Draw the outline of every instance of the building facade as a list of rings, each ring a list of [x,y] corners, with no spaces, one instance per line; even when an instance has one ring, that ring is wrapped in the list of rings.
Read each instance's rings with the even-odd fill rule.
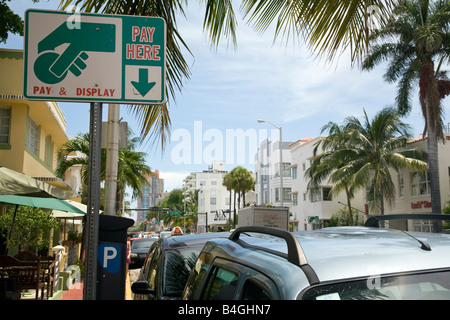
[[[151,174],[146,176],[149,185],[144,185],[142,188],[142,196],[138,196],[137,202],[138,208],[143,209],[152,207],[156,207],[158,203],[162,198],[164,193],[164,179],[160,178],[160,172],[157,170]],[[138,211],[136,221],[137,224],[146,220],[146,211]]]
[[[331,219],[332,215],[347,207],[347,199],[344,192],[330,197],[329,192],[333,186],[327,180],[313,190],[308,190],[308,180],[305,176],[305,172],[310,168],[313,160],[313,150],[320,137],[315,138],[301,139],[289,145],[290,157],[285,158],[283,153],[283,159],[290,159],[290,184],[285,185],[291,187],[291,203],[285,202],[290,209],[292,230],[311,230],[323,227],[324,223]],[[429,180],[429,174],[416,172],[411,169],[402,169],[397,172],[391,168],[391,174],[395,188],[395,200],[390,204],[385,203],[385,214],[426,213],[431,213],[431,206]],[[279,202],[273,200],[276,195],[274,190],[279,183],[270,179],[276,179],[275,163],[279,162],[278,152],[273,152],[269,141],[262,143],[256,157],[256,168],[257,182],[255,188],[257,196],[257,204],[268,204],[279,205]],[[445,132],[445,139],[447,143],[440,142],[438,146],[441,200],[442,209],[450,202],[450,134]],[[367,201],[365,190],[359,190],[351,201],[351,206],[358,215],[361,221],[365,220],[368,215],[377,215],[381,213],[369,208]],[[416,221],[400,226],[405,229],[416,231],[423,230],[427,231],[431,230],[431,221]],[[427,152],[427,138],[419,138],[409,142],[406,148],[419,148]]]
[[[322,227],[324,221],[330,220],[331,216],[338,211],[346,207],[347,203],[347,199],[344,192],[332,197],[329,193],[332,187],[328,181],[323,181],[322,184],[313,190],[308,190],[308,180],[305,176],[305,172],[310,168],[313,160],[313,152],[315,145],[321,137],[313,138],[301,139],[295,142],[290,145],[291,159],[292,163],[291,167],[292,173],[292,192],[291,221],[294,230],[314,230]],[[359,191],[351,201],[351,205],[354,210],[361,212],[365,209],[363,193]]]
[[[403,169],[398,172],[391,172],[392,176],[395,177],[394,182],[396,193],[395,201],[390,206],[386,206],[386,214],[392,214],[415,213],[431,213],[430,179],[428,173],[420,173],[413,170]],[[450,198],[450,133],[444,133],[445,143],[441,141],[438,144],[439,181],[441,198],[441,209],[449,204]],[[409,222],[408,230],[425,231],[429,231],[431,227],[431,221]],[[427,137],[413,140],[408,143],[408,148],[416,148],[427,151]]]
[[[281,206],[281,196],[283,196],[283,206],[292,206],[292,178],[291,161],[290,142],[282,142],[282,164],[280,167],[280,142],[267,139],[262,141],[255,157],[255,172],[256,176],[255,183],[255,187],[256,205],[266,205]],[[283,191],[280,190],[281,181],[280,168],[283,170]]]
[[[77,192],[79,185],[69,185],[64,181],[57,178],[55,174],[58,164],[57,150],[69,139],[66,135],[66,120],[57,102],[37,101],[26,100],[22,95],[23,87],[23,50],[0,49],[0,70],[2,70],[2,77],[0,77],[0,165],[46,182],[61,188]]]
[[[206,225],[214,229],[224,226],[229,218],[229,214],[225,211],[229,209],[230,199],[230,193],[223,184],[223,177],[228,173],[225,170],[225,162],[221,161],[214,161],[208,169],[202,172],[197,172],[189,174],[184,180],[183,193],[187,196],[191,193],[195,193],[195,190],[199,190],[198,197],[198,228],[197,232],[202,233],[206,231]]]

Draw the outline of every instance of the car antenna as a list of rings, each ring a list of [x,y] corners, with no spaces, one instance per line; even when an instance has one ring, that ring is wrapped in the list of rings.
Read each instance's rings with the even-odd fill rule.
[[[400,231],[417,241],[421,244],[421,249],[427,251],[431,251],[431,248],[429,244],[417,238],[405,231],[400,229],[394,229],[396,228],[392,229],[395,230]],[[388,224],[389,227],[389,222],[385,220],[379,218],[375,216],[371,216],[379,221],[383,221]]]

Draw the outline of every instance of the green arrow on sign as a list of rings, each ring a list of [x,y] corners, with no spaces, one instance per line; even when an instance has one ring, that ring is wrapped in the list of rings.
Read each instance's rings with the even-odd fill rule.
[[[132,84],[137,91],[144,97],[156,84],[156,82],[149,82],[148,77],[149,77],[148,70],[149,69],[142,68],[140,69],[139,70],[139,80],[138,82],[134,81],[131,81]]]

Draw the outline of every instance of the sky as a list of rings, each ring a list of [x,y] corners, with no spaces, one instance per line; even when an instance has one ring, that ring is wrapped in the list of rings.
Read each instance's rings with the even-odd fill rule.
[[[160,178],[164,178],[166,191],[181,187],[184,179],[189,173],[207,170],[212,161],[225,161],[227,171],[237,166],[243,166],[254,172],[254,156],[261,141],[268,137],[279,141],[279,130],[275,126],[282,128],[282,140],[293,142],[299,139],[321,136],[321,128],[330,121],[339,123],[349,116],[356,116],[362,119],[364,109],[371,118],[384,107],[394,105],[397,84],[389,84],[383,80],[384,66],[380,65],[370,72],[361,70],[356,66],[351,66],[348,53],[344,53],[332,63],[314,57],[302,43],[282,40],[274,41],[273,28],[262,35],[252,30],[243,19],[239,20],[236,50],[225,41],[216,49],[212,49],[206,33],[202,29],[203,10],[198,8],[195,1],[190,1],[186,16],[178,19],[179,31],[195,57],[186,55],[192,73],[190,79],[185,80],[182,92],[177,93],[175,102],[170,101],[171,135],[163,152],[159,143],[153,144],[148,140],[139,150],[147,153],[146,160],[151,169],[160,171]],[[59,103],[67,121],[66,135],[72,136],[89,131],[89,103],[66,103]],[[30,0],[15,0],[8,3],[11,9],[22,16],[27,8],[56,10],[60,0],[41,0],[36,5]],[[422,133],[424,122],[417,101],[413,101],[415,107],[404,121],[411,125],[415,137]],[[128,110],[127,106],[121,105],[121,117],[138,136],[140,129],[135,118]],[[0,43],[0,48],[23,49],[23,37],[10,35],[6,43]],[[108,104],[103,104],[103,121],[107,120]],[[257,123],[258,118],[273,123]]]

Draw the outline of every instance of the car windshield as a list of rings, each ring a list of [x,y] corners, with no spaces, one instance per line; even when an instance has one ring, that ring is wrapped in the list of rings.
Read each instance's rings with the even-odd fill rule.
[[[167,250],[164,262],[164,270],[163,289],[164,295],[171,296],[181,296],[185,285],[187,281],[191,271],[194,266],[202,247],[195,248],[189,247],[173,250]]]
[[[383,277],[377,276],[370,277],[364,280],[345,282],[325,285],[321,285],[312,288],[302,295],[302,299],[311,300],[394,300],[446,300],[450,299],[450,271],[435,272],[405,275]]]
[[[155,240],[156,239],[150,239],[150,238],[147,240],[137,240],[133,241],[132,245],[132,249],[139,249],[146,248],[150,248],[150,247]]]

